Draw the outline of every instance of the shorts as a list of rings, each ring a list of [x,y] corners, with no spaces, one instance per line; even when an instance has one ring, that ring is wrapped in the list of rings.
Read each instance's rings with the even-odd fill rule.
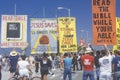
[[[29,71],[26,69],[22,69],[24,70],[19,70],[19,73],[20,77],[25,77],[23,76],[29,77]]]
[[[48,73],[48,69],[41,69],[41,75],[47,75]]]
[[[9,67],[11,68],[9,69],[10,73],[14,73],[16,70],[16,68]]]

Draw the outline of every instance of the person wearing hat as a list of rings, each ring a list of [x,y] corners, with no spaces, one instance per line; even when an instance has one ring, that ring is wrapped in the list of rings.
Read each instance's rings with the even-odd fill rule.
[[[13,74],[16,70],[18,59],[19,58],[18,53],[14,48],[13,51],[10,52],[9,59],[10,63],[9,61],[10,65],[10,70],[9,68],[10,74],[10,78],[14,77],[13,76]]]
[[[83,75],[83,80],[87,80],[89,76],[90,80],[95,80],[94,77],[94,58],[91,54],[91,52],[93,52],[91,48],[89,47],[87,48],[86,49],[85,54],[81,57],[83,68],[84,66]]]

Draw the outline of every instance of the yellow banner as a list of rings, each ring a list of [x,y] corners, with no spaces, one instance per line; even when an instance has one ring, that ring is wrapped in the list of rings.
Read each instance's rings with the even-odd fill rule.
[[[116,27],[115,29],[116,25],[115,23],[116,19],[115,21],[116,17],[116,0],[92,0],[92,19],[93,35],[93,44],[96,45],[101,45],[105,44],[110,45],[116,45]]]
[[[71,52],[77,52],[77,46],[76,31],[76,19],[72,17],[61,17],[59,18],[58,19],[59,34],[59,49],[60,53]]]
[[[116,31],[117,41],[117,45],[114,45],[113,47],[113,51],[116,50],[120,50],[120,18],[116,18]]]

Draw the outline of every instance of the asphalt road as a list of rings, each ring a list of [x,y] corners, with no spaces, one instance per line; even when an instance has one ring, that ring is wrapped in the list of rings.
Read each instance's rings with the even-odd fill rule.
[[[53,71],[55,75],[50,75],[50,74],[46,77],[48,77],[48,80],[63,80],[63,71],[59,69],[55,69],[57,70],[53,70]],[[74,71],[76,72],[72,73],[72,80],[82,80],[82,77],[83,71]],[[2,70],[2,80],[8,80],[9,78],[9,71],[6,71]],[[34,69],[31,70],[33,70],[33,74],[32,77],[36,76],[40,76],[40,73],[36,74],[34,71]],[[68,80],[68,79],[67,78],[67,80]]]

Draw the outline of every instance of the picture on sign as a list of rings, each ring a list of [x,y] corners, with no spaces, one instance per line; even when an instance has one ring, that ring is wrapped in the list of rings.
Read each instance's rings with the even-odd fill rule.
[[[8,22],[7,25],[7,32],[6,39],[8,40],[12,40],[14,39],[17,40],[15,39],[20,40],[22,38],[22,34],[21,36],[22,32],[22,26],[19,22],[13,23],[15,22]]]
[[[31,35],[31,54],[42,54],[44,52],[48,53],[52,54],[50,53],[54,53],[56,54],[58,50],[56,49],[58,49],[57,45],[57,41],[58,37],[57,39],[58,34],[57,29],[58,31],[57,19],[55,18],[32,18],[30,19]]]

